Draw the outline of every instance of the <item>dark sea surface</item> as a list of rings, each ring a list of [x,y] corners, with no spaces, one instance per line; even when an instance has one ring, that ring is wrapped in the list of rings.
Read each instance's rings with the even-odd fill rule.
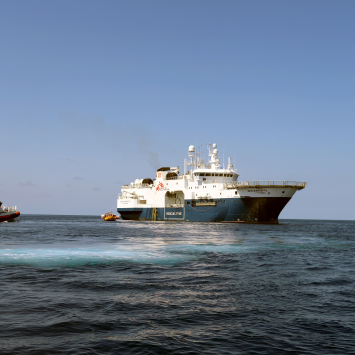
[[[105,222],[95,216],[69,216],[23,215],[17,223],[0,223],[0,354],[290,354],[355,354],[355,221],[297,220],[281,220],[279,225],[165,222],[135,222],[127,221]]]

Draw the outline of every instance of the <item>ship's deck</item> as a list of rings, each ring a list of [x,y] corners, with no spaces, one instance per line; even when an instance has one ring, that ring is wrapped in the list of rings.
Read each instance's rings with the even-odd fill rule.
[[[300,190],[306,187],[306,182],[288,181],[237,181],[235,182],[226,184],[223,186],[227,189],[233,189],[254,188],[276,188],[293,187],[298,189],[296,190]]]

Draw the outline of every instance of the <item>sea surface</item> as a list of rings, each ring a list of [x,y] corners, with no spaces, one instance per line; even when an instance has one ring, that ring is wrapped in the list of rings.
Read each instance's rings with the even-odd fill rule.
[[[105,222],[97,216],[72,216],[22,215],[17,223],[0,223],[0,354],[16,355],[43,354],[319,354],[355,354],[355,221],[303,220],[281,220],[279,225],[125,221]]]

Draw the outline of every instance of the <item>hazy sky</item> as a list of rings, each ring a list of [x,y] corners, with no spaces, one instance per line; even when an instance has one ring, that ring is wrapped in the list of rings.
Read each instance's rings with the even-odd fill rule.
[[[292,180],[309,182],[307,188],[297,193],[281,214],[280,218],[355,219],[354,165],[355,101],[355,1],[284,1],[192,1],[72,1],[29,1],[1,0],[0,5],[0,129],[1,144],[0,167],[0,200],[6,204],[17,205],[21,213],[74,214],[99,214],[116,209],[116,199],[123,183],[155,176],[155,169],[161,166],[179,166],[183,171],[183,158],[188,156],[188,146],[217,142],[221,158],[231,156],[242,180]]]

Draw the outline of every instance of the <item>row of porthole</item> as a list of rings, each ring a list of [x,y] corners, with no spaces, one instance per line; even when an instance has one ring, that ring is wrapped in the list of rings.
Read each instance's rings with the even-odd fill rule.
[[[215,202],[222,203],[226,203],[226,200],[224,200],[214,201],[213,199],[205,201],[206,200],[202,199],[204,201],[201,201],[201,199],[197,199],[197,200],[194,201],[197,202]],[[190,202],[191,201],[186,201],[186,205],[187,203],[189,206]]]
[[[209,176],[224,177],[233,177],[234,174],[226,174],[210,173],[196,173],[193,175],[198,176]]]
[[[216,188],[216,185],[212,185],[213,188]],[[196,189],[200,188],[198,186],[196,187],[195,185],[195,189]],[[202,186],[202,188],[207,188],[207,186]],[[189,189],[193,189],[193,187],[189,187]]]

